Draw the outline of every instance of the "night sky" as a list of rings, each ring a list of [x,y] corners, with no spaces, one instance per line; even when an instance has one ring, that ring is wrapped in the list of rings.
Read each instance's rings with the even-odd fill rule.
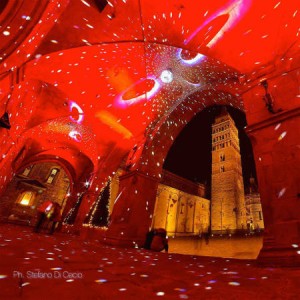
[[[210,187],[211,177],[211,126],[216,116],[220,114],[222,106],[214,106],[204,110],[196,115],[185,127],[174,142],[168,154],[164,164],[164,169],[195,182],[207,183]],[[256,174],[251,143],[244,130],[246,122],[245,114],[240,111],[229,106],[227,106],[227,110],[234,120],[239,132],[242,165],[245,188],[248,188],[249,178],[252,174],[256,179]]]

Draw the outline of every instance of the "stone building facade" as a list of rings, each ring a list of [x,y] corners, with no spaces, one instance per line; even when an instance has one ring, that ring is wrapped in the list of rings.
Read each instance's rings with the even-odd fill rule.
[[[238,131],[233,120],[227,111],[224,110],[215,120],[212,126],[212,165],[211,214],[211,229],[213,233],[234,232],[241,230],[246,230],[247,224],[244,190],[239,142]]]
[[[155,204],[154,213],[152,217],[151,228],[165,228],[169,236],[182,236],[197,235],[210,230],[215,234],[235,233],[240,231],[247,232],[251,232],[263,230],[264,226],[260,198],[257,187],[256,188],[252,177],[250,185],[250,192],[245,195],[240,152],[238,132],[233,119],[225,109],[216,119],[212,127],[212,175],[211,200],[207,199],[206,190],[206,186],[202,184],[198,184],[164,170],[162,174],[162,179],[158,185]],[[118,195],[120,194],[118,177],[123,175],[120,169],[112,180],[110,186],[111,195],[109,202],[109,214],[112,213],[114,204],[118,199]]]
[[[7,188],[6,193],[1,196],[0,201],[0,216],[2,221],[9,221],[17,223],[32,225],[36,222],[36,212],[38,207],[46,200],[53,200],[59,203],[64,208],[69,189],[70,183],[69,178],[62,167],[60,165],[49,162],[43,162],[45,163],[34,164],[25,168],[23,171],[15,176]]]
[[[167,232],[168,236],[187,236],[198,235],[209,230],[210,222],[210,200],[206,199],[206,187],[202,184],[197,184],[186,179],[164,170],[162,175],[162,179],[158,186],[154,211],[152,218],[151,228],[165,228]],[[115,176],[111,179],[110,186],[110,195],[107,207],[110,215],[116,202],[121,195],[122,191],[119,186],[119,177],[122,176],[122,171],[119,169]]]
[[[205,185],[201,184],[197,184],[180,177],[167,171],[163,171],[162,181],[158,187],[156,201],[152,223],[152,228],[165,228],[169,236],[184,236],[197,235],[208,231],[210,224],[210,200],[206,199]]]

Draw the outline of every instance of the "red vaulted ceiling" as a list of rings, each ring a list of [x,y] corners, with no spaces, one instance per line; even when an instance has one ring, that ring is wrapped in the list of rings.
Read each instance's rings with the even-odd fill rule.
[[[109,1],[102,12],[97,6],[97,0],[54,1],[9,1],[1,15],[1,61],[0,70],[2,74],[1,99],[2,112],[8,108],[12,126],[10,134],[14,141],[21,135],[24,141],[29,138],[38,140],[36,152],[65,147],[79,151],[89,157],[95,166],[103,159],[107,164],[113,148],[122,149],[119,158],[134,145],[147,137],[147,133],[177,108],[189,95],[204,93],[203,107],[210,104],[207,91],[221,91],[229,94],[228,103],[241,99],[243,89],[251,87],[251,81],[293,68],[299,51],[299,6],[297,1],[259,0],[170,1],[152,0],[127,0]],[[218,98],[212,98],[213,103],[218,104]],[[18,9],[11,13],[16,4]],[[185,120],[172,120],[176,123]]]

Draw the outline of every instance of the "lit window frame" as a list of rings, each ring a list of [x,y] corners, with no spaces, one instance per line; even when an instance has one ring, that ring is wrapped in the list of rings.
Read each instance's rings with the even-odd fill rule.
[[[19,194],[18,198],[16,202],[17,204],[22,206],[24,207],[28,207],[33,206],[35,197],[36,195],[36,193],[30,190],[26,190]],[[31,194],[30,198],[29,199],[27,204],[23,203],[22,203],[24,199],[26,194]]]
[[[59,168],[52,168],[46,180],[46,183],[49,184],[54,184],[55,180],[56,179],[58,174],[60,170]],[[52,172],[56,171],[55,172],[55,173]]]
[[[22,175],[28,177],[30,174],[32,170],[32,166],[29,166],[27,167],[23,170]]]

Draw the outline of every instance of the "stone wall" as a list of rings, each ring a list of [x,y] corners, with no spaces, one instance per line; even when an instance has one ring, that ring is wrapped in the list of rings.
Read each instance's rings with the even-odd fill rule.
[[[8,186],[5,192],[0,199],[0,217],[3,222],[8,220],[12,222],[30,224],[28,225],[35,224],[37,208],[46,200],[58,201],[64,208],[66,196],[69,188],[69,179],[62,167],[58,165],[49,162],[42,163],[33,165],[30,172],[27,176],[22,174],[22,173],[15,176]],[[22,197],[25,192],[32,192],[33,196],[29,204],[30,205],[23,205],[19,203]],[[47,179],[49,176],[52,169],[56,168],[58,171],[52,183],[47,183]]]

